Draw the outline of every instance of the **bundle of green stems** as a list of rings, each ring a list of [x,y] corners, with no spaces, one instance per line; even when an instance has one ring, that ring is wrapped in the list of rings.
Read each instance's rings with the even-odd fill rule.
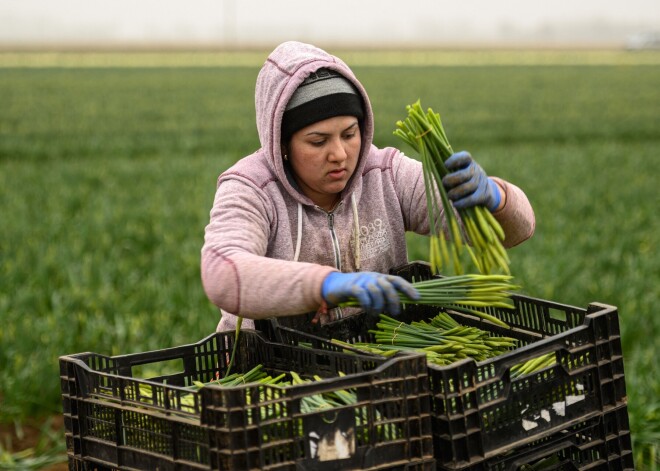
[[[416,321],[405,323],[382,314],[376,328],[368,331],[374,338],[374,342],[359,342],[351,344],[335,339],[331,342],[351,350],[356,349],[372,354],[382,355],[388,357],[400,352],[411,352],[424,353],[429,364],[445,366],[466,358],[471,358],[477,361],[481,361],[498,356],[513,350],[519,346],[518,340],[510,337],[498,336],[482,329],[462,325],[447,313],[442,311],[427,321]],[[555,353],[551,352],[515,365],[511,370],[511,378],[518,378],[539,371],[556,363]]]
[[[511,275],[489,274],[467,274],[444,277],[435,277],[429,280],[417,281],[412,283],[420,295],[420,299],[412,299],[403,294],[399,295],[401,302],[405,304],[418,305],[427,305],[454,309],[469,313],[503,327],[509,326],[498,318],[487,313],[477,309],[486,307],[513,308],[510,298],[512,290],[520,288],[513,284]],[[341,305],[359,307],[358,299],[351,299]]]
[[[284,388],[324,380],[320,376],[316,375],[311,379],[304,378],[298,373],[294,371],[289,371],[287,380],[287,373],[282,373],[274,377],[265,372],[261,363],[244,374],[234,373],[225,376],[205,383],[196,381],[190,389],[195,391],[205,386],[214,385],[225,387],[232,387],[250,384],[258,387],[258,398],[261,403],[268,397],[273,400],[272,394],[266,394],[265,388],[259,386],[274,386],[278,388]],[[301,413],[310,413],[350,405],[357,404],[357,397],[355,392],[351,390],[336,390],[303,397],[301,403]],[[269,418],[279,418],[283,410],[279,405],[275,403],[275,407],[269,406],[260,411],[262,420]],[[250,395],[246,391],[248,403],[252,400]],[[340,371],[337,376],[345,376]]]
[[[195,398],[193,393],[197,391],[201,388],[208,385],[216,385],[226,387],[231,387],[254,383],[265,384],[277,384],[286,376],[284,373],[274,378],[263,370],[263,365],[259,364],[244,374],[236,373],[228,374],[223,377],[206,382],[198,381],[194,381],[192,385],[187,388],[191,393],[182,393],[180,397],[181,404],[190,408],[194,407]],[[140,395],[144,397],[152,397],[152,387],[148,384],[142,383],[139,387]]]
[[[456,361],[467,358],[473,358],[478,361],[499,355],[516,347],[516,339],[505,337],[496,337],[481,329],[461,325],[446,313],[441,312],[429,321],[421,321],[405,323],[382,314],[375,330],[368,331],[374,336],[374,343],[361,342],[351,346],[372,353],[380,353],[388,356],[398,351],[409,351],[426,353],[427,362],[439,365],[448,365]],[[334,339],[334,343],[343,344]]]
[[[259,364],[244,374],[236,373],[227,374],[223,377],[205,383],[197,381],[194,382],[194,387],[198,389],[207,385],[217,385],[227,387],[232,387],[257,382],[263,384],[278,384],[286,375],[283,373],[274,378],[263,370],[263,365]],[[229,369],[227,369],[227,373],[229,373]]]
[[[554,352],[552,352],[533,358],[511,368],[511,378],[518,378],[535,372],[555,364],[556,362],[556,356]]]
[[[435,273],[439,273],[444,267],[452,265],[455,273],[460,274],[473,270],[465,270],[462,253],[466,252],[479,273],[487,274],[499,270],[506,274],[510,273],[509,267],[510,261],[502,244],[504,233],[500,225],[487,208],[479,206],[458,210],[464,231],[461,230],[457,216],[442,183],[442,178],[449,173],[444,163],[454,152],[448,140],[439,115],[430,108],[424,113],[420,100],[406,107],[409,116],[403,121],[397,121],[394,133],[410,146],[419,154],[422,161],[430,229],[430,262]],[[442,227],[442,214],[446,215],[446,228]]]

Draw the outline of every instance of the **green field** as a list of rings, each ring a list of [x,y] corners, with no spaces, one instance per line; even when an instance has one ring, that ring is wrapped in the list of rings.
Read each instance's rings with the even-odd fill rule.
[[[61,414],[57,356],[89,350],[111,355],[158,349],[197,341],[214,330],[219,315],[202,292],[198,258],[219,172],[258,146],[254,117],[254,85],[259,63],[170,66],[168,61],[147,66],[88,63],[43,64],[0,57],[0,343],[0,424]],[[660,365],[657,349],[660,321],[653,305],[660,301],[659,208],[660,142],[660,54],[621,53],[609,61],[557,60],[548,61],[510,60],[474,62],[474,55],[454,56],[450,65],[357,65],[353,67],[369,91],[375,113],[377,146],[399,145],[392,133],[395,121],[405,117],[405,106],[418,98],[441,113],[453,149],[469,149],[487,171],[522,186],[536,210],[536,236],[510,252],[512,271],[528,295],[583,307],[595,301],[619,307],[629,407],[637,468],[654,470],[660,463]],[[410,259],[426,259],[426,241],[410,236]]]

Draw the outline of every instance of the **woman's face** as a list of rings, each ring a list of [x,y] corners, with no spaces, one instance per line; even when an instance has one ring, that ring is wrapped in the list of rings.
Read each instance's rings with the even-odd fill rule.
[[[305,195],[309,197],[314,203],[328,211],[332,210],[338,199],[338,195],[346,186],[356,167],[361,146],[361,136],[357,118],[350,116],[338,116],[314,123],[294,133],[291,138],[288,151],[288,158],[294,173],[294,177]]]

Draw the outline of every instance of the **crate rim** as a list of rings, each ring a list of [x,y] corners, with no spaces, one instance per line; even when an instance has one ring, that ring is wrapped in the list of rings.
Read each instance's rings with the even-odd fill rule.
[[[540,339],[538,341],[531,343],[494,357],[479,361],[469,358],[462,359],[447,365],[428,364],[429,368],[440,371],[446,370],[449,371],[461,365],[474,363],[478,367],[484,367],[493,363],[498,363],[498,368],[495,373],[500,374],[514,366],[518,363],[517,357],[522,354],[530,353],[538,356],[549,353],[563,350],[565,347],[557,344],[564,338],[589,328],[593,320],[595,315],[605,315],[606,313],[616,311],[616,307],[604,304],[597,303],[593,303],[589,306],[603,306],[602,310],[590,312],[585,309],[585,320],[583,324],[579,325],[560,333]],[[304,336],[313,340],[332,344],[332,340],[315,335],[311,333],[301,332]],[[380,356],[380,355],[362,351],[357,347],[334,344],[339,348],[345,349],[354,352],[358,351],[366,355]],[[277,328],[292,333],[301,333],[294,328],[279,324]],[[511,380],[514,382],[525,378],[525,376]],[[533,299],[526,296],[525,299]]]
[[[121,381],[129,381],[150,386],[154,385],[169,390],[198,394],[202,388],[194,390],[184,386],[179,386],[161,383],[153,380],[99,371],[92,368],[85,362],[85,358],[93,355],[110,359],[125,358],[142,355],[173,351],[182,348],[192,348],[215,337],[224,336],[234,337],[226,332],[214,332],[196,342],[164,349],[110,356],[105,355],[94,352],[84,352],[77,354],[62,355],[59,359],[76,365],[96,375]],[[335,390],[337,382],[343,387],[351,387],[351,383],[360,381],[364,376],[381,373],[398,361],[411,360],[425,361],[426,355],[422,353],[412,352],[402,352],[398,355],[388,358],[363,352],[359,352],[365,361],[380,361],[380,365],[368,371],[327,378],[307,383],[283,386],[273,385],[264,385],[288,391],[295,389],[296,393],[310,389],[317,393],[322,393],[326,389]],[[341,353],[285,344],[269,341],[261,332],[254,329],[242,329],[241,333],[245,332],[258,338],[266,344],[302,351],[314,351],[318,353],[334,355]],[[247,383],[235,386],[222,386],[215,384],[205,384],[203,388],[216,389],[227,391],[237,391],[252,388],[256,383]],[[111,397],[121,404],[125,402],[121,399],[115,396],[100,395],[100,397]],[[167,361],[167,359],[178,358],[182,355],[174,355],[158,361]],[[135,401],[125,401],[131,405]],[[167,410],[183,411],[167,408]]]

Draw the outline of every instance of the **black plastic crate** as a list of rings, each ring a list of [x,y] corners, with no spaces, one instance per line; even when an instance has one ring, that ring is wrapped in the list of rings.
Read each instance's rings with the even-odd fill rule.
[[[572,426],[555,434],[540,439],[530,444],[516,448],[501,455],[461,469],[461,471],[521,471],[542,469],[544,471],[560,470],[564,471],[605,470],[630,471],[634,470],[632,449],[627,406],[622,405]],[[438,471],[450,469],[440,466]]]
[[[434,454],[439,465],[448,469],[460,469],[550,436],[626,403],[625,379],[617,308],[594,302],[585,309],[519,295],[512,295],[514,309],[484,308],[484,312],[499,318],[508,324],[509,328],[500,327],[475,316],[452,310],[445,310],[461,324],[475,327],[500,335],[517,338],[521,346],[510,352],[482,362],[466,359],[448,366],[428,365],[432,400],[431,410],[434,441]],[[323,326],[310,323],[305,315],[257,322],[256,327],[272,340],[288,344],[309,343],[315,348],[340,352],[342,348],[327,341],[332,338],[351,343],[374,340],[369,330],[375,328],[378,318],[361,313]],[[511,367],[554,351],[556,364],[534,374],[511,379]],[[424,280],[432,277],[430,266],[423,262],[415,262],[395,269],[391,272],[410,280]],[[404,322],[433,318],[441,310],[436,307],[407,305],[399,317]]]
[[[268,342],[257,331],[243,330],[240,335],[233,372],[245,372],[260,364],[273,375],[295,371],[304,376],[319,375],[323,380],[306,384],[286,387],[245,385],[234,387],[206,386],[194,392],[186,388],[196,381],[207,382],[225,374],[234,342],[234,333],[216,333],[194,344],[155,351],[109,357],[90,352],[60,357],[60,371],[69,469],[75,470],[222,470],[373,469],[434,470],[427,369],[423,355],[401,355],[388,360],[365,355],[317,350]],[[303,412],[301,407],[304,397],[340,390],[354,390],[358,401],[354,404],[322,411]]]

